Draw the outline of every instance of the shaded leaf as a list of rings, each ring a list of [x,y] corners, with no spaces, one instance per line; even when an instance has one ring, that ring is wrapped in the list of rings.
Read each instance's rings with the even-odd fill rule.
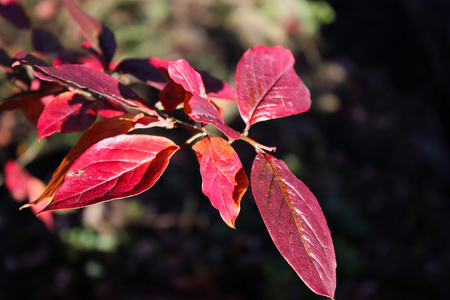
[[[83,90],[83,89],[105,97],[118,103],[125,107],[136,109],[151,115],[156,116],[157,114],[153,109],[148,106],[142,98],[135,93],[128,87],[119,82],[111,76],[101,71],[97,70],[81,65],[74,65],[70,64],[53,67],[34,66],[35,75],[42,80],[59,82],[63,84]]]
[[[186,91],[193,94],[188,103],[189,108],[187,110],[190,117],[196,121],[214,125],[216,127],[231,139],[237,139],[240,137],[240,133],[227,126],[219,112],[211,102],[206,94],[205,88],[202,80],[200,74],[191,67],[186,60],[182,59],[169,62],[169,74],[174,82],[182,85]]]
[[[20,29],[30,29],[30,20],[25,11],[22,5],[16,0],[0,0],[0,15],[15,26]]]
[[[53,95],[46,92],[42,93],[38,92],[39,93],[32,93],[20,94],[16,95],[8,101],[0,104],[0,112],[7,110],[11,110],[20,109],[33,126],[37,128],[38,120],[43,111],[46,104],[53,99]]]
[[[38,51],[39,52],[47,54],[56,53],[63,50],[63,48],[59,42],[59,41],[51,32],[41,29],[33,29],[32,32],[32,42],[34,50]]]
[[[119,198],[123,198],[139,194],[148,189],[159,179],[169,162],[170,157],[180,148],[170,140],[163,137],[144,135],[119,135],[101,141],[93,145],[76,160],[67,174],[62,185],[55,195],[51,203],[42,211],[48,211],[62,209],[77,208]]]
[[[256,157],[252,167],[251,180],[253,194],[256,202],[265,224],[274,243],[282,255],[310,289],[318,294],[333,298],[336,286],[336,260],[331,235],[324,216],[319,204],[314,196],[306,186],[290,172],[285,163],[268,154],[259,153]]]
[[[102,24],[102,23],[93,17],[89,15],[84,12],[69,0],[62,0],[65,6],[69,12],[72,18],[77,24],[92,47],[101,53],[105,59],[105,68],[110,63],[114,55],[116,48],[116,43],[114,35],[110,29]]]
[[[0,47],[0,67],[6,71],[6,72],[11,73],[12,71],[12,66],[11,68],[12,63],[12,59],[9,56],[5,51],[4,49]]]
[[[301,80],[296,74],[293,67],[295,61],[291,52],[280,46],[276,46],[272,48],[268,48],[264,46],[258,46],[248,50],[243,56],[238,64],[236,77],[237,83],[237,102],[240,114],[247,125],[246,131],[254,123],[301,113],[307,111],[311,106],[310,94],[308,90]]]
[[[158,58],[151,58],[147,59],[143,58],[144,59],[129,59],[123,60],[115,67],[114,71],[130,74],[152,86],[160,90],[164,88],[167,83],[167,78],[161,73],[160,68],[167,70],[169,62],[165,60]]]
[[[182,85],[174,82],[170,82],[159,92],[159,99],[164,108],[170,116],[173,111],[181,104],[189,100],[190,98],[190,94],[186,92]]]
[[[53,196],[63,183],[65,175],[69,170],[72,165],[77,158],[90,147],[96,143],[106,138],[126,133],[133,130],[133,126],[136,121],[134,115],[129,114],[115,117],[102,120],[94,124],[90,129],[85,132],[74,146],[64,158],[59,166],[54,172],[45,190],[31,205],[35,205]]]
[[[87,129],[95,122],[97,115],[96,111],[93,110],[91,101],[80,95],[72,92],[64,92],[55,97],[45,106],[37,124],[38,134],[38,138],[41,139],[56,132],[66,133],[82,131]]]
[[[103,71],[104,67],[97,57],[91,54],[86,54],[86,51],[69,50],[66,50],[58,52],[57,56],[53,61],[52,66],[56,66],[64,64],[80,64],[96,70]]]
[[[209,98],[214,99],[219,99],[223,100],[236,101],[236,92],[234,88],[230,84],[215,77],[204,71],[199,71],[200,76],[201,75],[203,82],[205,86],[205,91]]]
[[[238,156],[232,147],[226,141],[219,137],[206,137],[195,144],[192,148],[196,153],[200,166],[200,171],[202,178],[202,192],[210,199],[212,206],[218,209],[222,218],[228,226],[235,228],[235,220],[239,213],[241,200],[248,187],[249,182]]]
[[[114,102],[107,100],[99,100],[94,103],[98,114],[99,115],[104,118],[109,118],[121,115],[128,113],[127,110],[120,105],[115,102]]]

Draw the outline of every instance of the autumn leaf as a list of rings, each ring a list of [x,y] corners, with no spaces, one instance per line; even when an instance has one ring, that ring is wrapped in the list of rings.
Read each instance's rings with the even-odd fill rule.
[[[20,29],[30,29],[30,20],[25,11],[22,5],[16,0],[0,0],[0,15],[15,26]]]
[[[110,29],[102,24],[102,23],[93,17],[89,15],[84,12],[69,0],[62,0],[62,1],[70,14],[72,18],[76,23],[90,44],[98,53],[102,55],[105,61],[105,66],[107,66],[112,59],[114,55],[116,48],[116,43],[114,35]]]
[[[180,148],[170,140],[164,137],[134,134],[136,135],[120,135],[104,139],[90,147],[75,161],[66,175],[63,183],[48,206],[42,211],[49,211],[61,209],[78,208],[102,202],[136,195],[148,189],[158,180],[168,164],[170,157]]]
[[[68,171],[77,158],[90,147],[96,143],[106,138],[115,136],[121,134],[127,133],[133,130],[135,125],[138,121],[135,115],[128,114],[102,120],[94,124],[90,129],[85,132],[74,146],[64,158],[59,166],[54,172],[46,188],[40,196],[33,202],[28,205],[23,206],[22,208],[35,205],[45,200],[46,199],[54,196],[56,192],[61,186]],[[158,120],[155,117],[154,120]]]
[[[301,80],[296,74],[293,67],[295,62],[292,53],[280,46],[276,46],[272,48],[268,48],[264,46],[257,46],[247,51],[238,63],[236,76],[237,84],[237,102],[240,114],[247,125],[246,131],[254,123],[301,113],[307,111],[311,106],[310,94],[308,90]]]
[[[173,81],[183,86],[186,91],[192,94],[192,96],[188,102],[189,110],[188,108],[189,115],[193,120],[213,125],[220,130],[231,139],[237,139],[240,137],[240,133],[234,130],[227,125],[225,123],[219,111],[217,110],[208,97],[200,74],[191,67],[186,60],[182,59],[174,61],[170,61],[168,71]]]
[[[168,67],[168,61],[158,58],[141,58],[137,59],[128,59],[120,61],[114,70],[121,73],[130,74],[146,83],[151,86],[156,88],[162,90],[167,83],[167,78],[161,73],[160,68],[167,69]]]
[[[56,132],[66,133],[82,131],[87,129],[95,122],[97,115],[96,111],[92,107],[93,102],[78,94],[71,92],[64,92],[53,98],[50,102],[46,104],[40,117],[37,125],[38,131],[38,138],[41,139]]]
[[[46,67],[34,65],[33,68],[37,77],[42,80],[49,81],[56,81],[64,85],[73,87],[82,90],[86,90],[105,97],[125,107],[138,110],[153,116],[157,116],[157,114],[144,100],[128,87],[119,82],[111,76],[101,71],[93,69],[83,65],[64,64],[53,67]]]
[[[248,187],[249,182],[238,156],[232,147],[223,139],[219,137],[206,137],[195,144],[192,148],[196,153],[200,166],[200,171],[202,178],[202,191],[210,200],[212,205],[219,211],[222,218],[228,226],[235,228],[235,222],[240,210],[240,203],[243,196]]]
[[[169,115],[170,116],[173,111],[181,104],[190,99],[190,94],[187,93],[183,86],[174,82],[170,82],[159,92],[159,99],[164,108]]]
[[[252,191],[260,213],[272,239],[279,251],[308,287],[317,294],[333,298],[336,286],[336,261],[333,244],[328,226],[320,206],[313,194],[304,184],[292,174],[283,161],[279,160],[268,154],[258,153],[252,167],[251,177]]]

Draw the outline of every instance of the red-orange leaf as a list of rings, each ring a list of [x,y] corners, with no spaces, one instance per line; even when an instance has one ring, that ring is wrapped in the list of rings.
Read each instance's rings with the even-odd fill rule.
[[[91,146],[100,141],[106,138],[126,133],[134,129],[136,123],[135,116],[128,114],[102,120],[96,123],[82,135],[80,139],[64,158],[59,166],[54,172],[51,179],[43,193],[33,202],[29,205],[33,206],[48,198],[53,197],[62,184],[65,176],[76,159]]]
[[[158,180],[168,164],[170,158],[179,147],[170,140],[164,137],[144,135],[120,135],[99,141],[83,153],[73,164],[65,177],[64,182],[50,203],[43,211],[48,211],[61,209],[78,208],[110,200],[136,195],[148,189]]]
[[[318,294],[333,298],[336,286],[336,262],[334,248],[329,229],[321,208],[315,197],[305,185],[291,173],[283,161],[279,160],[268,154],[259,153],[256,157],[252,167],[251,178],[252,189],[256,203],[271,237],[279,251],[300,277],[311,290]]]
[[[257,46],[247,51],[238,63],[236,76],[237,80],[237,102],[240,114],[247,125],[247,130],[252,124],[263,121],[287,116],[300,113],[309,110],[311,103],[310,94],[307,88],[296,74],[293,67],[294,63],[294,58],[291,52],[280,46],[269,48],[262,46]]]
[[[228,226],[235,228],[235,220],[239,213],[241,199],[248,187],[249,182],[238,156],[232,147],[226,141],[219,137],[206,137],[195,144],[192,148],[196,152],[200,166],[200,172],[203,180],[202,187],[202,192],[210,199],[212,206],[219,210],[222,218]]]

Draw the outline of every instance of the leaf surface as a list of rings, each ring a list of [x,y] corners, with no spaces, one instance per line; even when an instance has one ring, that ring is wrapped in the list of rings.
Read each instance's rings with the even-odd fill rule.
[[[214,125],[216,127],[231,139],[237,139],[240,137],[240,133],[227,126],[219,112],[212,103],[208,97],[200,74],[191,67],[186,60],[182,59],[174,61],[170,61],[168,70],[171,77],[174,82],[181,84],[186,91],[192,94],[192,96],[188,103],[189,107],[188,111],[191,118],[196,121]]]
[[[63,50],[63,48],[60,43],[58,39],[51,32],[41,29],[33,29],[32,32],[32,42],[34,50],[46,54],[57,53]]]
[[[295,62],[292,53],[280,46],[276,46],[272,48],[268,48],[264,46],[258,46],[248,50],[243,56],[238,64],[236,77],[237,83],[237,102],[240,114],[247,125],[247,129],[254,123],[301,113],[307,111],[310,107],[311,103],[309,91],[295,72],[293,67]]]
[[[135,93],[128,87],[119,82],[111,76],[101,71],[93,69],[83,65],[64,64],[54,67],[33,66],[36,76],[42,80],[51,81],[57,81],[65,85],[71,86],[80,89],[85,89],[105,97],[120,104],[125,107],[136,109],[151,115],[156,116],[157,114],[153,109],[148,106],[142,98]]]
[[[38,132],[38,138],[41,139],[56,132],[66,133],[82,131],[87,129],[96,121],[97,113],[92,108],[92,102],[80,95],[72,92],[65,92],[56,96],[45,106],[37,124]]]
[[[128,114],[102,120],[96,123],[89,129],[85,132],[74,146],[63,159],[61,163],[54,172],[46,188],[43,192],[31,205],[33,206],[43,201],[48,198],[53,197],[62,184],[65,176],[76,159],[91,146],[100,141],[106,138],[115,136],[121,134],[127,133],[133,130],[137,121],[134,115]]]
[[[139,194],[148,189],[158,180],[168,164],[170,158],[179,147],[170,140],[164,137],[135,134],[137,135],[120,135],[102,140],[91,147],[76,160],[65,177],[64,182],[50,203],[43,211],[48,211],[61,209],[78,208],[119,198],[123,198]]]
[[[223,139],[219,137],[207,137],[195,143],[192,148],[196,153],[200,166],[200,171],[202,178],[202,192],[210,199],[212,206],[218,209],[222,218],[228,226],[235,228],[235,220],[239,213],[241,200],[248,187],[249,182],[238,156],[232,147]]]
[[[160,90],[164,88],[167,83],[167,79],[163,75],[160,70],[160,68],[167,69],[169,62],[165,60],[158,58],[151,58],[147,59],[143,58],[144,59],[129,59],[123,60],[116,66],[115,71],[126,73],[130,74],[152,86]]]
[[[317,294],[333,298],[336,286],[336,260],[331,235],[324,216],[319,204],[314,196],[306,186],[290,172],[285,163],[268,154],[258,153],[252,166],[251,179],[252,189],[256,203],[271,237],[279,251],[308,287]]]

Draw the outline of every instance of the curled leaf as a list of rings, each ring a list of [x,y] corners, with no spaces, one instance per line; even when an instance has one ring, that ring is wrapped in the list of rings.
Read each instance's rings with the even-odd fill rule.
[[[183,86],[186,91],[192,94],[192,96],[188,102],[188,109],[185,109],[193,120],[213,125],[220,130],[231,139],[237,139],[240,137],[240,133],[234,130],[227,125],[225,123],[219,111],[217,110],[208,97],[200,74],[191,67],[186,60],[182,59],[170,62],[168,70],[173,81]]]

